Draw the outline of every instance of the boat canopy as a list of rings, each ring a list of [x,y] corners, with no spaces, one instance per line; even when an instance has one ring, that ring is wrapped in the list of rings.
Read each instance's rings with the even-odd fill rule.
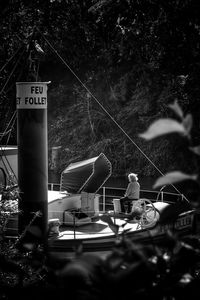
[[[61,174],[61,191],[66,191],[70,193],[80,193],[83,191],[89,193],[96,193],[100,189],[110,176],[112,172],[112,167],[111,163],[102,152],[99,156],[75,163],[71,163]]]

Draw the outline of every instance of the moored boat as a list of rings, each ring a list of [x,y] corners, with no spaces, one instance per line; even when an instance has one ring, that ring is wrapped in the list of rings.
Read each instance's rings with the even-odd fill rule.
[[[128,238],[140,243],[149,243],[153,240],[161,240],[165,238],[166,232],[170,229],[179,234],[185,234],[189,232],[193,229],[194,217],[194,210],[189,208],[185,211],[180,213],[174,223],[165,224],[163,225],[159,223],[161,213],[168,207],[172,206],[167,199],[167,192],[159,198],[159,192],[153,193],[154,199],[142,198],[134,204],[142,209],[142,213],[134,217],[134,213],[128,214],[126,213],[122,214],[120,210],[119,191],[113,188],[115,195],[111,197],[110,201],[107,196],[99,192],[101,188],[111,174],[112,169],[111,164],[104,154],[100,154],[100,156],[95,158],[72,164],[65,169],[61,175],[61,192],[50,192],[49,196],[54,194],[54,199],[49,199],[49,218],[55,218],[59,219],[60,226],[59,234],[53,236],[49,238],[49,248],[51,252],[57,253],[68,256],[73,254],[76,249],[81,246],[84,252],[98,252],[108,254],[125,231]],[[174,201],[177,201],[179,195],[174,194]],[[104,202],[109,202],[109,206]],[[81,216],[80,212],[84,213]]]
[[[62,199],[55,197],[53,201],[49,200],[49,206],[48,210],[49,218],[55,218],[59,219],[60,227],[60,233],[56,236],[52,236],[49,240],[49,249],[53,252],[61,252],[65,255],[72,254],[80,245],[84,252],[95,252],[108,253],[125,232],[127,237],[135,241],[143,243],[149,243],[151,239],[160,240],[164,238],[168,228],[179,234],[185,234],[189,232],[193,229],[194,219],[194,210],[188,206],[178,214],[178,218],[172,223],[166,224],[160,224],[160,215],[165,210],[174,204],[167,200],[172,200],[172,195],[167,193],[161,194],[158,192],[152,191],[149,198],[141,198],[133,204],[131,213],[121,213],[120,204],[119,190],[112,188],[112,195],[110,198],[106,194],[106,188],[103,189],[104,195],[100,191],[103,185],[111,175],[112,168],[111,163],[105,155],[102,153],[97,157],[70,165],[61,173],[61,181],[60,192],[51,192],[60,194]],[[173,194],[175,204],[180,195]],[[141,190],[141,197],[146,196],[147,192]],[[140,213],[135,213],[139,207]],[[79,215],[81,211],[84,215]],[[71,219],[68,218],[71,213]]]
[[[134,215],[134,208],[130,214],[120,212],[120,203],[117,189],[115,196],[112,196],[112,201],[107,201],[111,204],[106,206],[106,195],[102,195],[100,190],[111,174],[112,167],[110,162],[102,152],[98,157],[96,157],[69,165],[61,174],[61,180],[60,191],[48,191],[48,219],[50,224],[56,221],[57,230],[51,228],[49,233],[48,246],[50,252],[56,254],[66,256],[72,256],[81,245],[83,252],[102,253],[100,254],[107,255],[126,231],[126,237],[139,243],[149,243],[164,239],[166,234],[169,229],[180,235],[188,233],[192,231],[194,224],[194,210],[188,206],[185,211],[181,211],[176,220],[172,223],[160,224],[160,214],[167,208],[175,204],[167,202],[167,193],[160,198],[154,194],[154,199],[150,198],[142,198],[134,204],[141,209],[140,213]],[[17,213],[7,222],[7,237],[17,236]],[[174,194],[174,198],[180,195]]]
[[[166,234],[169,229],[179,235],[187,234],[192,232],[194,223],[194,212],[192,209],[180,214],[175,222],[163,225],[159,224],[159,213],[167,206],[162,202],[155,202],[153,205],[156,210],[156,216],[151,224],[148,226],[142,225],[141,219],[135,220],[130,219],[127,215],[120,216],[118,213],[117,215],[107,213],[106,216],[109,216],[109,219],[105,220],[105,214],[101,214],[97,217],[93,218],[91,223],[83,225],[80,227],[61,226],[59,235],[49,239],[49,249],[51,253],[62,255],[63,257],[73,256],[76,250],[81,246],[83,252],[101,253],[101,255],[107,255],[122,237],[124,232],[126,232],[126,237],[131,240],[142,245],[165,241]],[[148,214],[147,212],[145,219],[148,219]]]
[[[78,247],[82,245],[84,251],[94,252],[99,251],[106,252],[110,251],[120,237],[125,232],[130,239],[140,242],[149,242],[153,239],[163,239],[168,228],[178,233],[186,233],[192,230],[195,211],[189,207],[184,211],[181,210],[180,213],[174,221],[164,225],[160,223],[160,214],[168,207],[174,204],[169,204],[168,195],[160,200],[158,196],[154,199],[145,197],[141,199],[142,201],[137,203],[141,211],[137,218],[127,214],[122,215],[116,207],[120,196],[116,194],[112,199],[108,211],[106,208],[106,196],[99,192],[101,188],[111,174],[111,164],[103,153],[98,156],[84,161],[75,163],[68,166],[63,172],[61,178],[61,187],[60,191],[48,191],[48,218],[51,225],[51,230],[48,244],[50,252],[65,253],[69,253],[74,251]],[[27,204],[23,207],[25,214],[32,212],[34,207],[35,214],[39,206],[44,212],[44,223],[40,224],[42,229],[46,229],[46,174],[47,168],[45,165],[47,160],[47,156],[44,150],[48,144],[45,140],[47,136],[45,129],[46,127],[46,117],[36,116],[40,119],[42,126],[38,127],[38,118],[35,116],[38,111],[35,106],[41,105],[40,109],[43,109],[44,116],[46,116],[46,102],[38,101],[28,101],[25,99],[37,99],[24,97],[24,102],[17,101],[19,128],[21,144],[19,153],[20,159],[20,182],[19,186],[22,191],[22,195],[26,195]],[[17,227],[17,213],[7,221],[7,236],[18,236]],[[28,94],[27,86],[32,86],[31,91],[37,91],[41,84],[46,87],[47,83],[43,84],[38,82],[27,83],[19,82],[16,87],[23,87]],[[98,101],[93,95],[96,102],[100,105],[103,110],[126,136],[130,142],[136,145],[128,135],[114,119]],[[27,116],[30,109],[30,115],[34,115],[32,124]],[[20,100],[19,93],[21,88],[17,92],[17,100]],[[52,224],[56,226],[54,235],[53,228]],[[19,123],[25,120],[28,121],[23,124]],[[36,188],[39,193],[34,194]],[[43,161],[41,158],[41,152],[43,155]],[[30,155],[28,160],[27,158],[28,153]],[[20,96],[25,96],[24,92]],[[45,173],[45,177],[40,175]],[[25,184],[25,179],[29,179]],[[33,180],[37,179],[32,185]],[[23,127],[26,131],[21,130]],[[43,167],[42,171],[39,166]],[[21,204],[25,203],[21,200]],[[32,162],[31,167],[29,162]]]
[[[60,191],[48,191],[48,215],[49,229],[48,246],[49,252],[59,256],[70,257],[75,255],[77,249],[81,247],[83,252],[99,253],[104,256],[108,254],[116,244],[124,235],[132,241],[143,244],[147,244],[164,241],[167,231],[170,230],[179,235],[184,235],[192,232],[194,227],[195,211],[188,205],[182,209],[180,204],[180,212],[177,217],[173,222],[160,222],[160,217],[165,209],[175,206],[178,200],[182,204],[184,200],[180,201],[180,195],[153,191],[148,193],[150,197],[142,197],[147,195],[147,191],[141,191],[141,198],[133,204],[131,213],[121,213],[120,208],[120,202],[119,189],[112,188],[112,197],[106,194],[106,190],[103,186],[112,173],[112,164],[102,152],[99,156],[75,163],[71,164],[61,173]],[[18,237],[17,226],[18,214],[11,215],[7,223],[5,236],[10,237]],[[173,195],[174,201],[171,201]],[[139,214],[136,209],[139,209]],[[107,187],[107,190],[111,189]]]

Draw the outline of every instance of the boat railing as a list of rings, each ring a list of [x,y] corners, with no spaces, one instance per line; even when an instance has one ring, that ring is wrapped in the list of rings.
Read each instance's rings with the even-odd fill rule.
[[[59,191],[60,189],[60,183],[48,183],[48,190],[55,191]]]
[[[113,203],[113,199],[119,198],[124,194],[125,188],[103,187],[98,191],[99,199],[99,211],[90,211],[86,209],[85,213],[91,216],[91,222],[90,223],[95,222],[95,217],[99,218],[99,214],[106,214],[109,210],[112,214],[114,222],[115,224],[115,212]],[[184,196],[169,192],[159,191],[141,190],[141,198],[147,198],[153,202],[160,201],[171,203],[174,203],[177,199],[182,200],[184,199]],[[80,227],[76,225],[77,220],[76,218],[80,216],[80,211],[72,211],[72,216],[71,225],[72,231],[68,234],[73,234],[75,240],[76,239],[76,235]],[[13,222],[6,225],[7,232],[11,232],[10,236],[16,236],[17,233],[16,226],[13,227],[12,223],[17,222],[18,218],[16,214],[12,215],[12,221]],[[50,217],[50,219],[58,218],[58,216],[63,215],[63,211],[53,211],[55,217]],[[86,223],[80,221],[82,226],[87,224],[89,218],[86,218]],[[65,226],[67,226],[64,221]],[[55,186],[59,186],[58,184]]]
[[[100,195],[99,200],[99,210],[101,213],[105,212],[110,209],[113,205],[113,199],[115,198],[119,198],[123,197],[126,189],[121,187],[117,188],[117,187],[104,186],[99,189],[97,193]],[[184,195],[165,191],[162,190],[166,187],[164,186],[159,190],[143,190],[143,188],[140,192],[140,197],[143,198],[147,198],[153,202],[159,201],[164,202],[173,203],[177,201],[178,200],[182,200],[184,199]],[[58,183],[49,183],[48,186],[50,191],[59,191],[60,189],[60,184]]]
[[[140,197],[142,198],[146,198],[154,202],[158,201],[172,203],[176,202],[178,200],[183,200],[184,196],[181,194],[174,193],[161,190],[160,191],[146,190],[141,190],[140,193]],[[98,192],[98,194],[100,194],[102,198],[100,202],[101,211],[104,212],[106,211],[106,207],[113,206],[113,199],[116,198],[120,198],[124,196],[125,188],[106,187],[102,187]]]

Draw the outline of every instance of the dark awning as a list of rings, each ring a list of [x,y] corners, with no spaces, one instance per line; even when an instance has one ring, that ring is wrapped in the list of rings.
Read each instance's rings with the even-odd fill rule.
[[[112,171],[112,166],[110,162],[105,155],[102,153],[97,157],[74,163],[72,163],[62,172],[61,177],[61,191],[65,190],[70,193],[79,193],[83,191],[90,193],[96,193],[107,180],[110,176]]]

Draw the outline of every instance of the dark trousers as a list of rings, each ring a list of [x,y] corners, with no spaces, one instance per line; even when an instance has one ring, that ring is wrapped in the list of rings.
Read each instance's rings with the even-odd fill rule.
[[[131,211],[131,205],[132,201],[135,201],[139,199],[131,199],[127,197],[122,197],[121,199],[120,197],[121,211],[121,212],[125,212],[125,205],[126,203],[128,207],[127,212],[130,213]]]

